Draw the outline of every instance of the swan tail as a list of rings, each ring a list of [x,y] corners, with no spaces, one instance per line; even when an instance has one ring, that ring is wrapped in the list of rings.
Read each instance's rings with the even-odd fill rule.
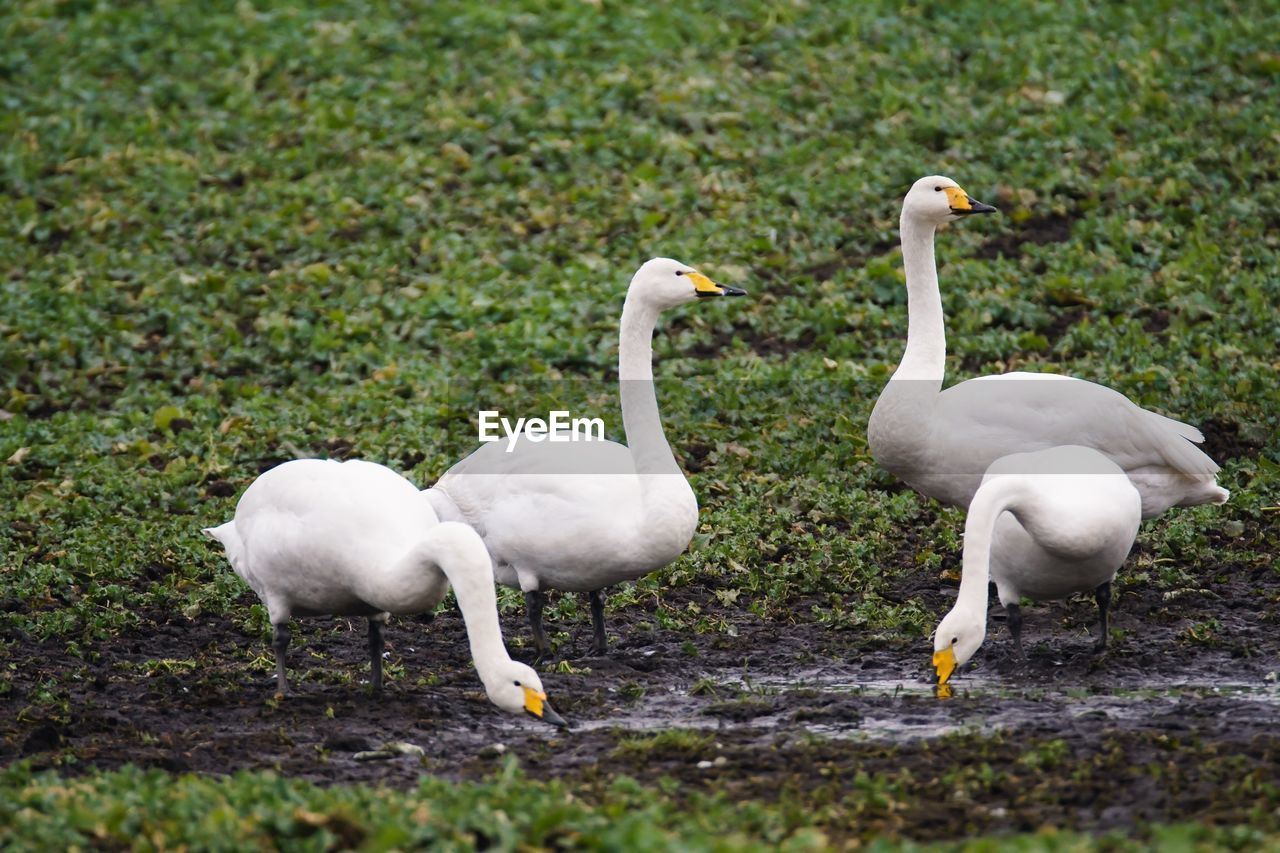
[[[1165,427],[1176,432],[1184,438],[1196,444],[1200,444],[1204,442],[1204,435],[1198,428],[1180,421],[1152,412],[1147,413],[1162,422]]]
[[[1169,465],[1193,481],[1202,482],[1214,480],[1220,468],[1206,453],[1195,445],[1203,442],[1204,436],[1197,428],[1152,412],[1143,410],[1144,417],[1142,424],[1143,433]]]
[[[222,544],[229,562],[236,571],[243,576],[241,566],[246,549],[233,520],[216,527],[204,528],[201,532],[208,537]]]

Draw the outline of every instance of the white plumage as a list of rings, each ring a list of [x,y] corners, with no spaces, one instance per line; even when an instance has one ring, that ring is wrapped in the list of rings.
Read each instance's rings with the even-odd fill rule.
[[[945,331],[932,242],[937,225],[959,216],[995,210],[968,197],[951,179],[938,176],[918,180],[904,200],[900,223],[908,293],[909,324],[907,347],[899,367],[877,401],[867,428],[871,453],[882,466],[924,494],[953,506],[968,506],[989,464],[1005,455],[1072,444],[1098,449],[1122,468],[1141,494],[1143,518],[1155,516],[1174,506],[1224,502],[1230,494],[1214,482],[1219,467],[1194,444],[1204,440],[1198,429],[1141,408],[1114,390],[1087,381],[1055,375],[1018,372],[962,382],[944,391]]]
[[[463,524],[440,522],[426,498],[405,478],[383,466],[361,461],[297,460],[275,467],[253,482],[239,501],[234,520],[203,532],[222,543],[232,567],[264,601],[274,629],[278,690],[286,689],[285,662],[290,618],[327,614],[368,617],[373,689],[381,688],[382,623],[389,615],[428,612],[441,602],[452,584],[466,623],[473,659],[490,699],[505,711],[526,711],[551,722],[564,723],[546,704],[541,682],[532,668],[510,659],[501,638],[490,558],[479,536]]]
[[[741,290],[718,285],[684,263],[657,257],[645,263],[631,279],[620,323],[619,362],[620,396],[627,446],[602,440],[566,443],[532,442],[522,437],[510,453],[505,442],[487,443],[449,470],[426,494],[442,519],[467,522],[482,536],[494,560],[496,580],[525,592],[535,646],[541,657],[550,650],[542,627],[543,589],[590,593],[596,654],[605,652],[602,588],[648,574],[672,562],[685,550],[697,526],[698,510],[695,496],[674,458],[663,431],[653,385],[651,340],[660,311],[701,298],[743,294]]]
[[[972,501],[966,521],[960,590],[955,606],[941,621],[934,635],[934,663],[940,683],[945,683],[954,669],[968,661],[982,643],[986,632],[989,579],[995,583],[1019,654],[1021,650],[1020,598],[1051,600],[1093,590],[1100,609],[1099,648],[1106,648],[1111,582],[1131,549],[1141,520],[1141,497],[1121,467],[1094,449],[1078,446],[1068,446],[1006,456],[992,463]]]

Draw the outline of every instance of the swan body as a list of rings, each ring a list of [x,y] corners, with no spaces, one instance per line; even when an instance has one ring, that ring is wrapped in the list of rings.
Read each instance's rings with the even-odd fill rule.
[[[606,651],[601,590],[618,583],[639,578],[674,561],[690,543],[698,520],[697,500],[665,439],[653,386],[651,339],[660,311],[703,298],[742,295],[744,291],[716,284],[683,262],[657,257],[640,266],[629,286],[619,328],[619,387],[627,445],[598,439],[569,442],[527,441],[522,435],[509,453],[506,443],[487,443],[451,468],[426,494],[441,519],[465,522],[481,535],[493,559],[496,580],[525,592],[535,647],[540,657],[549,652],[541,617],[545,589],[590,593],[596,654]]]
[[[1087,381],[1058,375],[1017,372],[965,381],[943,391],[945,335],[933,244],[936,226],[955,217],[995,210],[968,197],[951,179],[935,175],[917,181],[905,198],[901,218],[903,256],[907,282],[909,322],[907,346],[901,363],[875,405],[867,427],[871,454],[884,468],[926,495],[953,506],[968,506],[993,461],[1012,453],[1036,451],[1069,444],[1094,447],[1123,468],[1141,494],[1143,518],[1157,516],[1171,507],[1224,502],[1230,494],[1216,484],[1217,465],[1194,444],[1204,441],[1198,429],[1144,409],[1112,389]]]
[[[232,567],[266,605],[273,628],[279,691],[286,691],[285,660],[291,618],[326,614],[368,617],[373,689],[381,688],[382,624],[390,614],[428,613],[440,603],[452,583],[467,628],[473,660],[491,701],[506,711],[531,713],[552,723],[564,723],[547,703],[539,677],[531,668],[508,657],[500,632],[491,563],[480,536],[463,524],[439,522],[430,504],[410,481],[383,466],[366,462],[305,459],[288,462],[260,475],[240,498],[233,521],[202,531],[223,545]]]
[[[1000,601],[1008,612],[1010,629],[1020,652],[1020,599],[1051,600],[1093,590],[1099,606],[1102,627],[1097,647],[1105,648],[1108,631],[1107,615],[1111,582],[1130,551],[1141,520],[1142,504],[1139,491],[1120,466],[1098,451],[1084,446],[1064,446],[1035,452],[1012,454],[995,461],[985,474],[971,504],[966,521],[960,590],[955,606],[941,621],[934,635],[934,666],[943,685],[954,669],[968,661],[986,637],[989,580],[995,583]]]
[[[425,495],[441,518],[467,522],[482,536],[494,562],[496,581],[525,591],[547,589],[587,593],[647,574],[677,559],[693,536],[697,520],[697,500],[684,475],[638,474],[626,445],[599,440],[552,444],[528,442],[521,435],[508,455],[505,443],[487,443],[456,465]],[[647,493],[654,512],[646,512]]]

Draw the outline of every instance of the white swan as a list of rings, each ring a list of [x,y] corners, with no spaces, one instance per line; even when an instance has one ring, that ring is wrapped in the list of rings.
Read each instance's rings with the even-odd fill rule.
[[[1021,619],[1018,603],[1023,596],[1038,600],[1060,599],[1079,592],[1093,591],[1098,605],[1101,628],[1097,648],[1107,647],[1111,583],[1134,542],[1141,519],[1141,496],[1122,469],[1099,451],[1079,446],[1066,446],[1030,453],[1012,454],[993,462],[973,500],[966,520],[960,588],[955,606],[941,621],[935,633],[933,662],[940,685],[945,685],[952,672],[969,660],[985,639],[989,580],[995,582],[1019,656],[1021,652]]]
[[[431,612],[452,585],[467,628],[473,660],[491,701],[505,711],[524,712],[557,725],[566,725],[548,704],[539,677],[528,665],[510,659],[501,636],[490,559],[480,538],[463,524],[439,523],[431,506],[412,483],[384,466],[364,461],[305,460],[284,463],[257,478],[240,498],[233,521],[202,531],[223,545],[232,568],[255,590],[267,608],[274,631],[278,691],[286,690],[285,662],[291,618],[328,614],[368,617],[372,688],[381,691],[382,625],[388,615]]]
[[[945,357],[944,321],[932,243],[937,226],[958,217],[995,210],[972,199],[949,178],[936,176],[918,180],[904,199],[900,223],[908,299],[909,326],[905,353],[895,373],[878,399],[868,423],[868,445],[878,463],[922,493],[952,506],[968,506],[988,465],[1005,454],[1073,444],[1096,448],[1122,467],[1142,495],[1143,518],[1156,516],[1172,506],[1224,502],[1230,494],[1214,482],[1219,467],[1192,443],[1204,440],[1198,429],[1143,409],[1116,391],[1090,382],[1056,375],[1017,372],[962,382],[942,392]]]
[[[550,651],[541,621],[546,589],[590,593],[595,654],[604,654],[603,588],[640,577],[673,562],[685,550],[697,526],[697,500],[672,454],[662,429],[653,383],[651,339],[660,311],[702,298],[741,295],[745,291],[717,284],[685,263],[658,257],[643,264],[630,281],[620,323],[619,350],[619,386],[627,446],[602,440],[566,443],[518,441],[510,453],[505,441],[485,444],[450,469],[427,493],[440,518],[468,523],[482,536],[493,559],[497,581],[524,591],[535,645],[540,659]]]

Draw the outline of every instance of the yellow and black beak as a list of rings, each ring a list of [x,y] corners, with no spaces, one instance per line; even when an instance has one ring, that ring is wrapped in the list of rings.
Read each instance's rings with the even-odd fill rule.
[[[746,291],[741,289],[717,284],[701,273],[691,270],[683,273],[693,284],[696,296],[700,298],[723,296],[741,296],[746,295]]]
[[[937,683],[941,686],[946,684],[956,668],[956,657],[952,647],[948,646],[933,653],[932,663],[937,675]]]
[[[948,187],[944,190],[947,195],[951,214],[957,216],[964,216],[976,214],[997,212],[997,208],[973,199],[958,187]]]
[[[568,724],[549,704],[545,693],[528,686],[523,687],[525,699],[524,706],[527,713],[538,719],[564,729],[569,729]]]

